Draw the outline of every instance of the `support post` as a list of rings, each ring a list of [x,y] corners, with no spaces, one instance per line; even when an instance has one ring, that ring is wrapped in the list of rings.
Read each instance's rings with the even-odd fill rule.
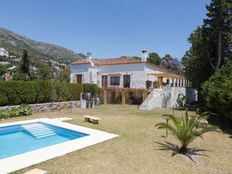
[[[147,93],[145,89],[143,92],[143,101],[146,99],[147,95]]]
[[[108,104],[107,101],[108,96],[107,95],[107,90],[104,89],[104,103],[105,105]]]
[[[126,99],[125,90],[122,90],[122,105],[125,105],[126,103]]]

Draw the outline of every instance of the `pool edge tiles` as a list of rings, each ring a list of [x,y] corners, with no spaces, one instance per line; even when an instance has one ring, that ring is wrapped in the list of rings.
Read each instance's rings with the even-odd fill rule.
[[[118,135],[105,132],[80,126],[51,119],[45,118],[41,118],[43,119],[37,119],[25,121],[16,122],[12,123],[6,123],[0,124],[0,127],[11,126],[21,124],[23,124],[39,122],[70,130],[88,134],[88,136],[72,140],[58,144],[53,145],[43,148],[24,153],[10,157],[2,159],[0,159],[0,174],[3,174],[15,171],[48,160],[56,157],[61,156],[74,151],[93,145],[113,138],[117,137]]]

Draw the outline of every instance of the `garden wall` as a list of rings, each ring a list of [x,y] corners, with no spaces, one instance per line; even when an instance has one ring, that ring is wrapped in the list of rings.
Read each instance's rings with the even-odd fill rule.
[[[80,101],[69,101],[65,102],[56,102],[46,103],[34,104],[30,104],[28,105],[32,110],[33,113],[43,112],[47,112],[58,111],[62,109],[64,109],[79,108],[80,106]],[[19,105],[15,105],[13,106],[8,106],[0,107],[0,110],[8,110],[19,107]]]

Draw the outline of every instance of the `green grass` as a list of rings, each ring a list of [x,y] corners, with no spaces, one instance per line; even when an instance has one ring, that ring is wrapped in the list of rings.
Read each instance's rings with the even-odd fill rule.
[[[53,159],[44,162],[20,171],[14,173],[19,174],[34,168],[39,168],[47,171],[52,174],[111,174],[150,174],[159,173],[166,174],[192,173],[196,174],[207,173],[230,173],[232,170],[231,159],[232,161],[232,140],[229,134],[225,134],[221,132],[211,132],[204,136],[204,140],[198,139],[189,147],[203,148],[209,151],[203,153],[209,157],[201,156],[195,157],[196,163],[189,160],[189,159],[182,155],[171,156],[171,152],[158,150],[158,146],[155,142],[162,142],[165,140],[175,143],[176,142],[171,135],[166,139],[161,136],[165,136],[165,131],[159,130],[155,127],[155,124],[163,120],[162,114],[172,114],[172,109],[158,109],[150,111],[144,111],[138,110],[136,106],[124,105],[110,105],[104,106],[102,105],[90,110],[76,109],[69,111],[36,114],[29,117],[14,118],[0,122],[20,121],[18,120],[32,119],[42,117],[62,117],[66,116],[74,118],[70,123],[118,134],[119,137],[75,152]],[[94,125],[83,121],[83,115],[92,115],[101,118],[100,125]],[[182,111],[175,111],[175,114],[179,115],[184,114]]]

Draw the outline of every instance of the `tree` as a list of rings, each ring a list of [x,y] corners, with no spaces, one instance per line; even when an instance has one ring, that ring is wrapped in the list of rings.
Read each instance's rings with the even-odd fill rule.
[[[71,71],[70,73],[70,67],[67,66],[64,70],[63,68],[59,74],[59,80],[62,81],[66,82],[70,82],[70,75]]]
[[[164,54],[166,55],[162,58],[171,58],[173,57],[169,54]]]
[[[159,55],[157,54],[159,53],[152,52],[150,54],[149,52],[149,57],[147,61],[156,65],[159,65],[161,61],[161,59]]]
[[[204,104],[203,97],[201,94],[202,88],[201,89],[202,84],[206,81],[227,61],[232,59],[232,41],[231,37],[232,29],[231,15],[227,9],[231,9],[231,0],[212,0],[211,4],[206,6],[207,10],[208,10],[207,17],[204,21],[203,26],[198,28],[190,35],[189,40],[191,44],[191,48],[188,50],[183,58],[184,72],[188,79],[192,81],[193,87],[197,88],[198,90],[200,104]],[[230,7],[227,6],[230,2]]]
[[[232,58],[231,50],[232,48],[231,38],[232,28],[231,13],[232,5],[232,1],[230,0],[212,0],[211,4],[206,6],[206,7],[208,11],[207,16],[208,18],[204,20],[203,28],[205,33],[207,33],[206,38],[208,41],[209,47],[212,51],[210,54],[210,59],[209,57],[210,64],[214,70],[215,71],[217,71],[225,62],[227,60]]]
[[[2,65],[0,65],[0,79],[1,77],[4,73],[6,73],[6,66]]]
[[[178,141],[180,142],[181,146],[177,148],[177,152],[182,154],[186,154],[189,153],[189,149],[188,148],[189,144],[199,137],[202,137],[203,134],[210,131],[214,131],[217,130],[213,127],[208,127],[210,126],[204,127],[200,126],[200,121],[204,119],[205,116],[201,115],[202,116],[193,116],[189,117],[188,114],[188,112],[186,110],[185,116],[179,117],[178,117],[171,115],[164,115],[169,121],[170,119],[171,124],[167,123],[168,122],[163,123],[159,123],[155,125],[159,128],[157,129],[165,129],[171,132]]]
[[[184,65],[184,72],[186,77],[192,82],[192,86],[198,90],[199,92],[199,96],[198,98],[201,103],[202,101],[202,97],[200,92],[201,90],[201,86],[205,81],[209,79],[209,78],[214,72],[214,71],[210,64],[209,59],[209,54],[208,54],[210,51],[202,28],[198,27],[190,36],[188,40],[191,44],[192,45],[191,47],[186,53],[182,60],[182,61]]]
[[[29,57],[26,49],[24,49],[23,52],[23,56],[22,57],[20,69],[22,73],[27,74],[30,78],[30,63],[31,61]]]
[[[37,78],[40,80],[49,80],[53,78],[53,75],[52,68],[47,65],[41,61],[39,60],[38,59],[35,63],[35,66],[38,67]]]
[[[226,120],[227,119],[228,119],[232,122],[232,72],[232,61],[229,61],[224,65],[207,81],[203,84],[203,94],[205,99],[206,105],[209,109],[215,113],[217,113]]]

